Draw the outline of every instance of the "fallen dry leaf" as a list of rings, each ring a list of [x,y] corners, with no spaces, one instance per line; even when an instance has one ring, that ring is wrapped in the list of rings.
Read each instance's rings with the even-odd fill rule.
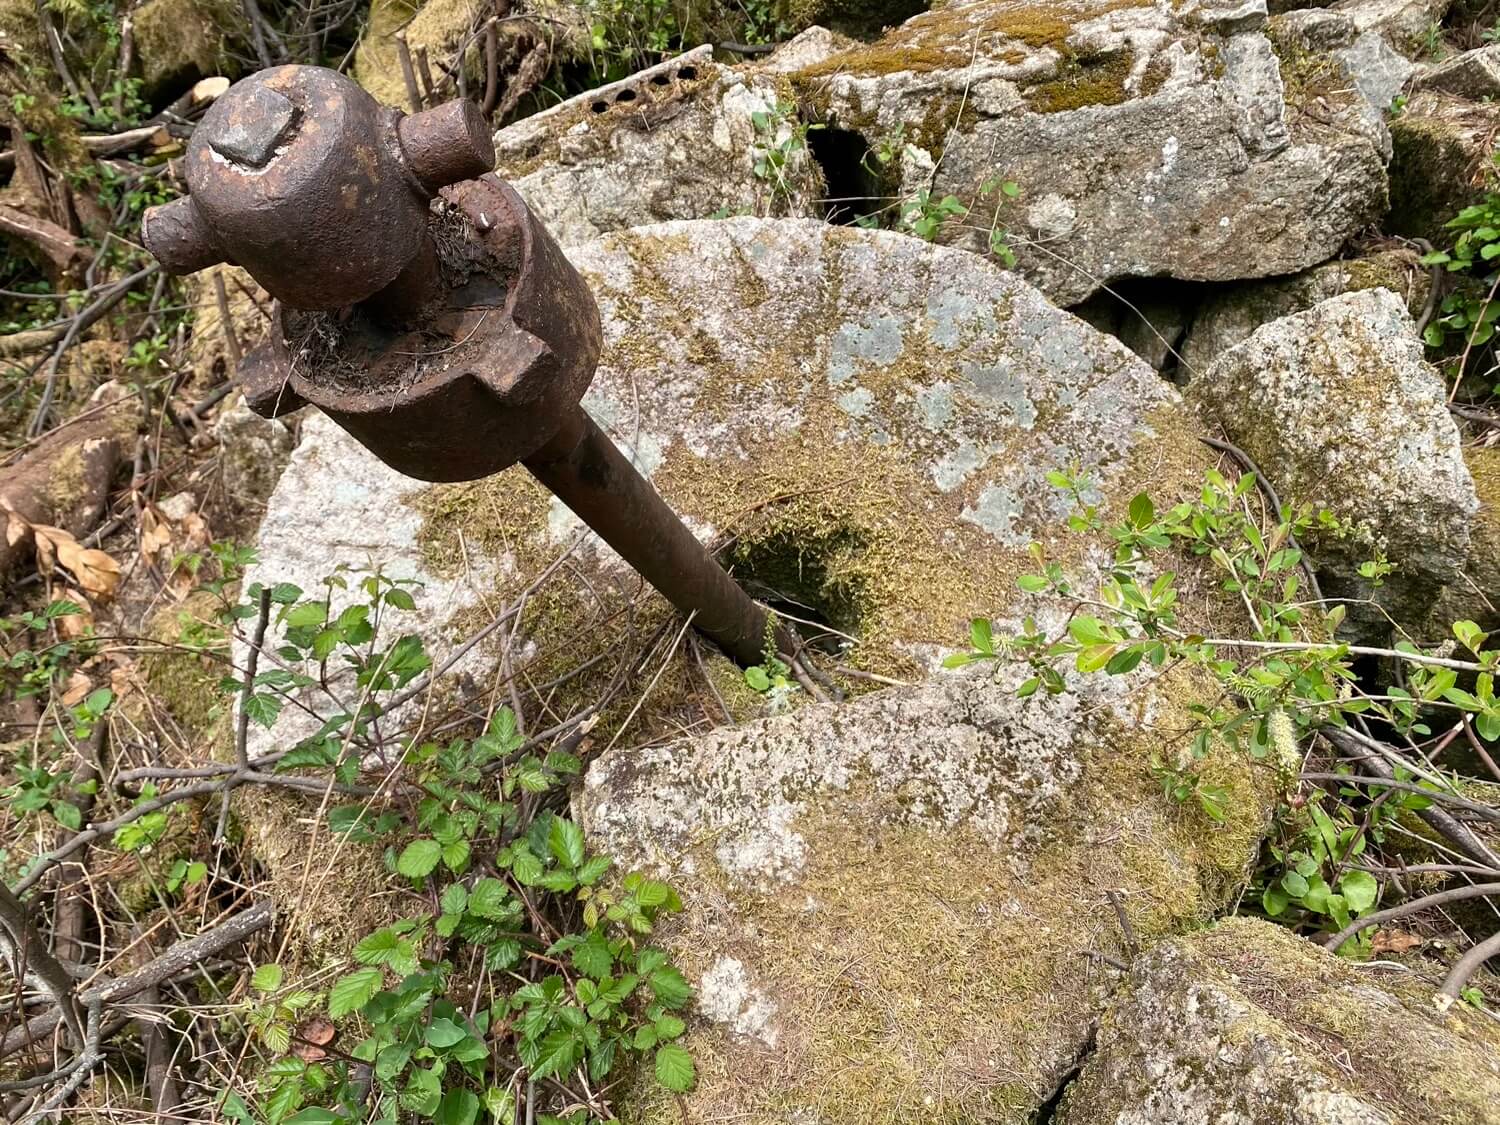
[[[302,1061],[310,1063],[320,1061],[327,1058],[327,1052],[321,1049],[332,1042],[336,1035],[336,1030],[331,1022],[325,1018],[315,1016],[305,1021],[299,1026],[297,1034],[299,1041],[293,1046],[292,1053]]]
[[[1407,953],[1423,944],[1423,939],[1407,931],[1379,929],[1372,938],[1371,949],[1373,955]]]
[[[80,671],[74,671],[68,678],[61,699],[63,704],[70,707],[82,702],[92,689],[93,683],[91,679]]]
[[[103,550],[85,548],[66,530],[45,525],[34,525],[33,530],[36,542],[39,563],[44,573],[49,572],[55,563],[72,574],[86,595],[103,599],[111,597],[120,580],[120,565]]]
[[[142,531],[140,539],[140,547],[143,557],[153,563],[163,551],[171,548],[172,538],[171,532],[165,521],[160,518],[152,508],[148,507],[142,511]]]
[[[79,613],[61,616],[55,619],[55,626],[60,637],[64,640],[74,640],[84,635],[95,625],[89,599],[76,589],[65,587],[59,595],[59,600],[71,601],[81,608]]]
[[[6,507],[6,536],[7,546],[13,546],[30,533],[31,525],[24,517]]]

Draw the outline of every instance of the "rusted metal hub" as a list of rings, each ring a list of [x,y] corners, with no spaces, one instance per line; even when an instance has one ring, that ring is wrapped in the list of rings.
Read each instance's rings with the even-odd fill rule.
[[[146,213],[141,236],[170,273],[189,273],[223,261],[243,266],[278,300],[268,341],[243,363],[240,379],[251,409],[271,417],[311,404],[324,411],[383,461],[409,476],[435,481],[476,480],[520,461],[709,635],[744,664],[759,661],[767,617],[719,566],[578,405],[594,374],[602,344],[598,311],[587,285],[511,187],[490,173],[494,148],[483,116],[463,100],[410,116],[381,106],[355,83],[323,67],[283,66],[261,72],[237,84],[217,101],[194,133],[184,164],[189,196]]]

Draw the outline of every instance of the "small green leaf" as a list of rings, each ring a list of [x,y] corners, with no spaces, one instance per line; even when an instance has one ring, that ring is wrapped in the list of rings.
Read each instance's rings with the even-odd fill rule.
[[[435,839],[424,838],[410,842],[403,851],[397,861],[397,870],[401,875],[411,878],[425,877],[433,871],[442,858],[443,848]]]
[[[257,992],[268,993],[273,992],[280,988],[283,978],[283,969],[279,964],[272,963],[259,966],[252,975],[251,985]]]
[[[360,1008],[371,999],[380,988],[382,978],[381,969],[374,967],[366,967],[347,974],[334,984],[329,995],[328,1010],[331,1018],[339,1018]]]
[[[676,967],[669,965],[664,965],[651,973],[648,982],[657,999],[668,1008],[678,1008],[685,1004],[693,996],[693,990]]]
[[[686,1050],[674,1044],[664,1044],[657,1049],[655,1057],[655,1071],[657,1079],[665,1088],[676,1093],[685,1093],[691,1089],[695,1080],[695,1072],[692,1057]]]
[[[1148,493],[1140,492],[1130,502],[1128,510],[1128,518],[1132,526],[1137,530],[1143,530],[1154,521],[1155,515],[1154,505]]]
[[[479,1113],[481,1107],[479,1097],[471,1091],[461,1088],[456,1088],[445,1091],[434,1115],[435,1125],[472,1125]]]
[[[602,978],[609,975],[614,965],[614,957],[602,932],[596,929],[590,932],[585,940],[575,947],[572,954],[572,961],[578,971],[596,979]]]
[[[584,837],[581,827],[564,818],[555,816],[552,820],[548,843],[549,849],[559,862],[571,869],[575,869],[584,862],[585,850]]]
[[[1339,888],[1351,912],[1357,914],[1369,909],[1374,904],[1378,891],[1378,883],[1370,873],[1358,870],[1352,870],[1345,873],[1339,880]]]
[[[467,1037],[468,1031],[453,1020],[445,1018],[436,1018],[428,1026],[425,1033],[425,1040],[428,1045],[440,1049],[452,1047]]]
[[[970,640],[974,651],[990,656],[994,651],[992,627],[990,620],[983,618],[976,618],[971,621],[970,630]]]

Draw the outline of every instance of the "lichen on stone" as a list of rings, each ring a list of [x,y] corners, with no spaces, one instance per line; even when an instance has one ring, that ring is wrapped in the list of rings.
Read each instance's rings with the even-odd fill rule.
[[[1067,1091],[1056,1118],[1063,1125],[1099,1125],[1146,1121],[1177,1125],[1208,1121],[1316,1122],[1322,1125],[1468,1125],[1490,1121],[1500,1092],[1500,1033],[1486,1015],[1457,1005],[1442,1016],[1435,1011],[1431,986],[1398,966],[1353,966],[1282,927],[1249,918],[1232,918],[1202,933],[1162,944],[1138,965],[1125,992],[1099,1027],[1098,1050]]]

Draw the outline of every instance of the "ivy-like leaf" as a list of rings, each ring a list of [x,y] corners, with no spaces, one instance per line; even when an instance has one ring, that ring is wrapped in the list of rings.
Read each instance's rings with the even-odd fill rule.
[[[379,989],[382,981],[381,969],[374,967],[366,967],[354,971],[339,979],[330,990],[328,1008],[330,1017],[339,1018],[359,1009],[372,998]]]
[[[669,1090],[678,1093],[685,1093],[692,1088],[695,1080],[695,1070],[691,1055],[683,1048],[674,1044],[666,1044],[658,1047],[655,1058],[655,1071],[658,1081]]]
[[[425,877],[433,871],[442,858],[443,848],[435,839],[423,838],[410,842],[403,851],[397,861],[397,870],[401,875],[411,878]]]

